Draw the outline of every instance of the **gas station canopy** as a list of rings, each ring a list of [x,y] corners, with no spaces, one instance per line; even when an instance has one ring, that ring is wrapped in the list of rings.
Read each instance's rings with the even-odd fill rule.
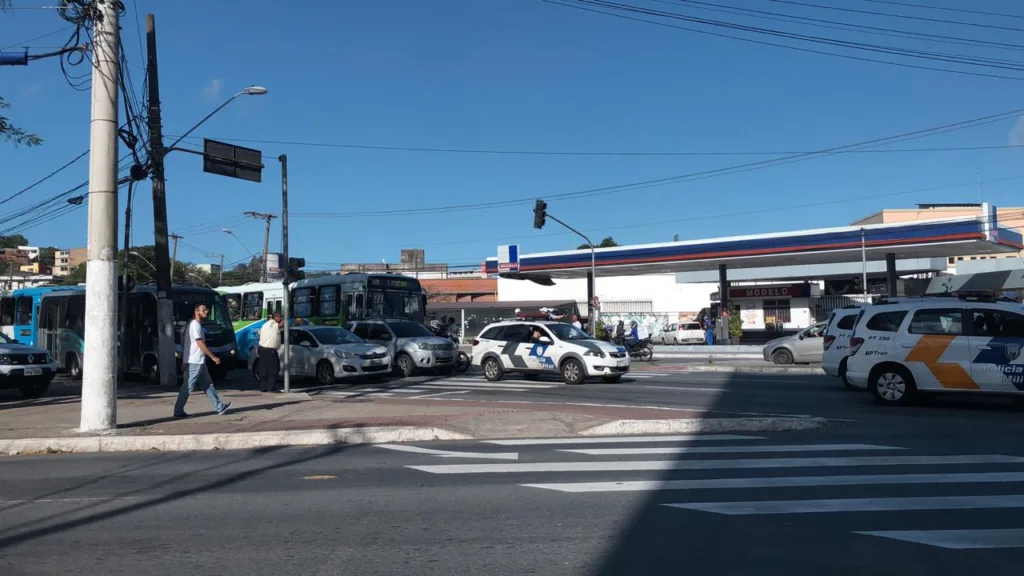
[[[723,264],[732,269],[825,265],[866,261],[884,261],[887,254],[895,254],[895,259],[927,259],[1012,253],[1024,250],[1021,233],[997,225],[995,208],[987,206],[983,216],[906,223],[880,224],[651,244],[596,249],[596,266],[599,276],[614,276],[711,271]],[[555,278],[585,278],[591,267],[591,250],[566,251],[518,255],[518,272],[534,276],[549,276]],[[499,274],[499,265],[497,257],[487,259],[484,266],[487,274]]]

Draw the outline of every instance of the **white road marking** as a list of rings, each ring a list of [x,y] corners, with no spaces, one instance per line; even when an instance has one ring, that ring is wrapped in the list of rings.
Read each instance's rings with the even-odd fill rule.
[[[807,514],[812,513],[935,510],[954,510],[1008,508],[1024,508],[1024,495],[997,495],[995,496],[963,496],[835,499],[732,502],[675,503],[664,504],[664,506],[729,515]]]
[[[859,531],[854,533],[864,535],[880,537],[910,542],[948,549],[962,550],[970,549],[1013,548],[1024,548],[1024,529],[978,529],[974,530],[906,530],[884,531]]]
[[[620,437],[577,437],[529,439],[492,440],[481,441],[485,443],[510,446],[527,445],[557,445],[580,444],[625,443],[646,443],[692,441],[723,441],[746,440],[760,440],[766,437],[760,436],[698,434],[696,435],[644,436]]]
[[[511,387],[493,388],[480,385],[466,385],[454,386],[427,384],[416,385],[415,388],[423,391],[432,390],[450,390],[457,389],[471,391],[481,391],[494,390],[506,392],[525,392],[529,390],[525,388]]]
[[[515,452],[501,453],[463,452],[424,448],[409,445],[389,444],[379,444],[377,447],[391,450],[432,455],[444,458],[467,458],[490,459],[517,460],[519,454]]]
[[[386,397],[390,397],[394,394],[389,392],[365,391],[327,391],[319,394],[325,396],[344,397],[363,396]]]
[[[107,501],[132,500],[140,499],[142,497],[84,497],[80,498],[41,499],[5,500],[0,500],[0,506],[5,505],[35,504],[40,503],[52,503],[56,504]]]
[[[556,383],[544,384],[540,384],[523,381],[516,381],[504,383],[496,382],[490,382],[484,379],[449,379],[445,380],[428,381],[421,384],[415,384],[418,386],[432,385],[437,386],[462,387],[467,384],[472,385],[493,388],[529,388],[544,389],[562,386]]]
[[[452,390],[454,391],[449,391],[431,394],[412,396],[408,397],[414,399],[419,399],[430,398],[448,395],[457,394],[464,394],[470,392],[469,390]]]
[[[573,493],[663,491],[680,490],[772,488],[787,487],[922,484],[1008,483],[1024,482],[1024,472],[1001,472],[996,473],[904,474],[779,477],[701,479],[697,480],[598,482],[525,484],[521,486]]]
[[[783,445],[749,446],[676,446],[645,448],[576,449],[561,449],[556,451],[602,456],[621,455],[681,454],[686,453],[756,453],[789,452],[834,451],[878,450],[900,450],[904,448],[889,446],[862,444],[816,444],[812,445]]]
[[[981,455],[926,456],[891,456],[792,458],[689,460],[570,462],[539,462],[533,463],[407,466],[413,469],[435,474],[516,473],[539,472],[590,472],[735,469],[753,469],[819,467],[975,464],[991,464],[1024,463],[1024,456]]]

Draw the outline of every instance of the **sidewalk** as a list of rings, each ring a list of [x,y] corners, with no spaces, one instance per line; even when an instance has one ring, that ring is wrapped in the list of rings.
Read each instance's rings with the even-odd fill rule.
[[[268,394],[252,391],[221,390],[221,397],[233,405],[225,416],[216,416],[204,394],[194,393],[187,404],[192,418],[176,419],[170,417],[176,393],[145,385],[133,386],[119,393],[117,431],[103,435],[82,435],[76,431],[81,413],[77,391],[70,383],[56,382],[50,396],[36,400],[22,400],[11,394],[0,395],[0,454],[161,450],[243,449],[270,446],[531,437],[782,430],[820,428],[826,423],[823,419],[763,414],[712,412],[654,407],[552,402],[483,401],[434,398],[395,398],[310,396],[304,393]]]
[[[673,362],[672,359],[660,362],[656,354],[654,363],[647,363],[635,362],[631,367],[631,371],[673,372],[752,373],[804,374],[819,375],[825,374],[820,364],[796,365],[778,365],[762,361],[717,359],[702,361],[698,360],[680,361]]]

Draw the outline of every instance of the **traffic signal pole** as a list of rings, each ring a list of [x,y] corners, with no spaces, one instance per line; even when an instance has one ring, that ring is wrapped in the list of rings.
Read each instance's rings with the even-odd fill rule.
[[[596,328],[599,317],[599,311],[594,304],[594,297],[596,297],[596,253],[595,246],[591,240],[584,234],[557,218],[549,214],[546,209],[548,205],[543,200],[537,199],[534,210],[535,216],[534,227],[538,229],[543,228],[546,218],[550,218],[557,223],[584,239],[591,251],[591,265],[590,276],[588,279],[588,293],[589,329],[590,334],[596,336]]]
[[[289,332],[290,300],[289,280],[290,282],[289,265],[288,215],[287,174],[287,155],[283,154],[278,157],[281,164],[282,190],[282,256],[285,266],[285,273],[283,277],[283,297],[282,314],[284,326],[283,336],[284,352],[283,356],[284,368],[284,393],[290,393],[290,355]],[[266,263],[266,255],[263,262]]]

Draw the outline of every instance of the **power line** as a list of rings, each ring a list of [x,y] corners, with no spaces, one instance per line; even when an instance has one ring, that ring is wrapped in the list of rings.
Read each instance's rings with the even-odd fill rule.
[[[4,204],[18,197],[27,192],[66,169],[88,155],[90,151],[88,149],[63,165],[26,187],[1,200],[0,201],[0,205]]]
[[[402,146],[272,140],[215,137],[211,139],[222,141],[287,146],[410,152],[497,155],[547,156],[648,157],[725,156],[776,156],[813,153],[813,151],[793,151],[789,150],[769,151],[586,151],[560,150],[528,150],[485,148],[408,147]],[[1024,145],[990,145],[986,146],[965,146],[864,150],[853,150],[842,153],[853,154],[946,152],[998,150],[1024,148]],[[189,137],[186,139],[201,139],[204,137]]]
[[[716,37],[741,41],[759,45],[770,46],[803,52],[840,58],[856,61],[883,64],[911,69],[943,72],[963,75],[1021,81],[1024,78],[1006,75],[921,65],[840,53],[797,46],[738,36],[663,22],[649,20],[618,13],[604,11],[576,3],[569,3],[575,0],[541,0],[545,2],[569,8],[642,23],[649,24]],[[636,10],[632,12],[643,13]]]
[[[26,47],[35,41],[47,38],[62,33],[69,31],[74,27],[72,26],[66,26],[61,28],[38,36],[2,47],[0,47],[0,50],[6,50],[19,47]]]
[[[975,27],[989,29],[995,29],[1016,32],[1024,32],[1024,29],[1019,28],[954,20],[939,19],[920,16],[914,16],[884,12],[848,8],[801,2],[794,0],[769,0],[776,3],[789,4],[814,8],[855,13],[866,15],[887,17],[956,25]]]
[[[984,125],[1020,115],[1024,109],[1012,111],[973,119],[932,128],[903,133],[892,136],[778,158],[753,162],[669,177],[578,191],[547,195],[545,199],[552,200],[589,197],[663,186],[680,182],[705,179],[830,156],[849,150],[873,147]],[[432,213],[482,209],[531,203],[535,201],[535,197],[479,203],[370,212],[319,213],[297,213],[292,215],[298,217],[358,217]]]
[[[863,0],[863,1],[872,3],[893,5],[904,7],[909,7],[951,12],[990,16],[1015,19],[1024,19],[1024,16],[1011,14],[990,12],[968,9],[926,5],[894,1],[892,0]]]

